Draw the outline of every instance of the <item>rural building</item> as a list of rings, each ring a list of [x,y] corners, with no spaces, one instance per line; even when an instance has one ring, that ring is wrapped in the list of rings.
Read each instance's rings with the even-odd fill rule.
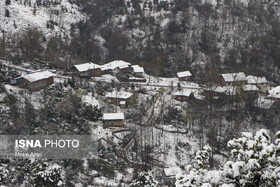
[[[93,77],[97,77],[101,76],[101,67],[99,65],[92,63],[86,63],[82,64],[76,65],[71,68],[72,71],[74,76],[85,77],[89,76]]]
[[[268,81],[267,81],[265,77],[258,77],[249,75],[249,76],[246,77],[247,83],[247,84],[251,85],[255,85],[259,88],[262,93],[267,93],[271,88],[271,83]]]
[[[123,127],[124,125],[124,114],[122,113],[103,113],[103,119],[102,117],[104,127]]]
[[[259,88],[255,85],[244,85],[241,87],[243,91],[247,94],[248,94],[249,97],[254,97],[258,96],[259,90]]]
[[[116,60],[111,62],[110,62],[101,66],[102,75],[103,74],[108,74],[119,73],[123,68],[123,70],[125,69],[129,70],[129,68],[131,65],[130,63],[120,60]]]
[[[38,91],[52,84],[53,84],[53,76],[55,75],[48,71],[40,71],[42,72],[37,72],[29,74],[22,76],[22,81],[20,84],[21,87],[26,88],[31,91]]]
[[[135,65],[131,66],[133,69],[133,75],[136,77],[143,78],[144,72],[144,68],[139,66],[140,65]]]
[[[275,87],[268,91],[269,92],[269,96],[268,94],[267,98],[273,100],[277,102],[280,102],[280,86],[276,86],[278,87]]]
[[[115,105],[122,105],[122,107],[127,106],[129,104],[130,104],[132,96],[133,96],[133,93],[122,91],[116,92],[118,91],[112,91],[114,92],[107,93],[105,96],[107,102],[110,103],[114,104]],[[122,101],[125,101],[125,106],[124,103]]]
[[[180,81],[185,81],[189,80],[192,75],[190,72],[191,71],[185,71],[183,72],[179,72],[177,73],[177,77],[179,80]]]
[[[265,98],[265,96],[259,96],[254,102],[255,111],[256,111],[261,114],[264,114],[266,118],[267,117],[270,117],[274,115],[279,115],[279,103],[278,103],[273,100]]]
[[[164,184],[166,184],[166,185],[174,183],[175,179],[176,179],[176,175],[179,174],[179,175],[182,174],[182,171],[180,167],[171,167],[167,168],[164,168]]]
[[[222,74],[220,78],[221,85],[224,86],[238,86],[245,85],[246,83],[246,77],[244,73],[242,72],[238,72],[240,73],[230,73]]]
[[[199,91],[194,89],[183,89],[183,90],[175,92],[172,93],[172,96],[173,94],[175,100],[177,100],[181,102],[187,102],[191,99],[203,100],[204,98],[204,96],[200,95]]]

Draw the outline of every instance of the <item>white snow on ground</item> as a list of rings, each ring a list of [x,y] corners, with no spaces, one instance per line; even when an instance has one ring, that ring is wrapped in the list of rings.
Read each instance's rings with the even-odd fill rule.
[[[25,106],[25,98],[29,99],[35,110],[36,109],[41,109],[43,106],[42,101],[43,97],[43,93],[41,89],[41,91],[29,93],[26,89],[23,89],[9,85],[5,85],[5,88],[8,94],[16,95],[17,99],[19,100],[20,106],[19,106],[20,108]]]
[[[67,0],[62,0],[60,5],[53,5],[49,8],[43,7],[36,7],[34,12],[34,4],[35,0],[31,0],[31,4],[29,7],[28,5],[24,6],[24,1],[18,1],[12,0],[10,5],[5,6],[5,0],[1,0],[0,3],[0,24],[2,29],[11,34],[14,34],[20,32],[29,28],[33,28],[37,27],[42,31],[48,36],[58,34],[66,35],[69,36],[70,32],[70,27],[71,23],[75,23],[81,20],[85,19],[85,16],[81,14],[78,7],[74,4],[70,4]],[[53,30],[47,28],[47,22],[51,20],[55,22],[59,25],[57,26],[55,25]],[[5,17],[5,12],[6,8],[10,13],[10,17]],[[58,12],[58,15],[55,14]]]
[[[84,95],[82,97],[82,101],[87,104],[94,106],[96,106],[100,107],[99,101],[93,96],[92,97],[92,93],[88,93],[90,94]]]
[[[92,79],[95,81],[107,82],[108,83],[112,82],[112,80],[117,81],[115,82],[119,82],[119,81],[116,77],[109,74],[105,74],[100,77],[93,77]]]

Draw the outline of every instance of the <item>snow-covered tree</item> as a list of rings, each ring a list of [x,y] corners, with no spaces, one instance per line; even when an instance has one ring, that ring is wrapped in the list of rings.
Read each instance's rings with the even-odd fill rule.
[[[158,183],[154,178],[151,172],[141,172],[137,177],[130,185],[132,187],[156,187]]]
[[[65,173],[63,169],[60,165],[56,164],[51,164],[47,162],[43,162],[45,163],[38,163],[35,168],[32,172],[31,182],[33,186],[44,186],[48,187],[49,186],[56,187],[61,186],[65,186]]]
[[[187,166],[187,175],[181,176],[177,176],[176,186],[215,186],[220,185],[243,186],[280,186],[280,160],[278,155],[280,148],[280,131],[276,133],[275,142],[272,142],[270,137],[265,129],[260,129],[253,137],[253,134],[247,132],[242,134],[240,138],[236,138],[228,142],[228,146],[231,150],[233,161],[227,161],[222,170],[213,170],[213,171],[206,169],[208,164],[207,160],[209,157],[207,150],[203,150],[198,152],[195,158],[198,166]]]
[[[7,165],[1,164],[0,165],[0,183],[1,185],[6,183],[8,181],[9,175],[9,171],[6,166]]]

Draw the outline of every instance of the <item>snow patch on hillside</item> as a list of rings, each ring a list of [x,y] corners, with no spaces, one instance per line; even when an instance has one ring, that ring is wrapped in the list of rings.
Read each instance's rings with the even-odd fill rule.
[[[68,0],[62,0],[60,4],[54,5],[49,6],[51,7],[45,7],[41,6],[37,7],[34,0],[30,1],[32,3],[24,5],[24,3],[20,1],[14,1],[12,0],[10,5],[6,5],[4,0],[0,2],[0,28],[9,34],[15,34],[26,30],[30,28],[37,28],[42,31],[47,37],[51,35],[60,34],[64,36],[69,36],[70,32],[71,24],[85,19],[85,15],[80,12],[78,6],[74,4],[70,4]],[[47,28],[47,26],[50,22],[54,23],[53,28]],[[7,9],[9,11],[10,17],[6,17],[5,13]]]

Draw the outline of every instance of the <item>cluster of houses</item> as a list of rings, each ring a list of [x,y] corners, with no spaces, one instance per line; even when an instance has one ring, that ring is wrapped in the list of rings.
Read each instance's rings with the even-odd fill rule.
[[[81,78],[84,77],[99,77],[104,74],[111,74],[116,76],[122,81],[132,82],[136,82],[140,81],[145,82],[144,75],[144,68],[139,66],[140,65],[131,65],[130,63],[120,60],[116,60],[103,65],[99,65],[92,63],[87,63],[83,64],[75,65],[71,68],[70,69],[70,74],[73,76]]]
[[[209,100],[216,100],[218,104],[223,100],[227,99],[227,100],[231,99],[234,100],[235,96],[245,94],[248,100],[253,102],[253,106],[266,112],[269,115],[279,114],[280,96],[280,86],[275,87],[274,83],[270,82],[264,77],[257,77],[251,75],[247,76],[242,72],[237,73],[229,73],[221,74],[219,80],[220,83],[217,85],[202,89],[182,89],[179,91],[173,92],[173,95],[176,100],[183,102],[187,102],[191,99],[202,100],[205,98]],[[179,80],[183,81],[180,78],[178,73]],[[187,73],[184,74],[187,75]]]
[[[253,102],[255,107],[268,111],[275,111],[280,102],[280,86],[274,87],[275,85],[267,80],[265,77],[247,76],[242,71],[237,73],[229,73],[221,74],[217,85],[205,88],[177,88],[177,91],[173,92],[172,95],[174,99],[183,102],[187,102],[191,99],[198,100],[198,101],[206,99],[211,100],[216,100],[218,103],[226,99],[232,99],[237,95],[244,93]],[[131,65],[130,63],[120,60],[116,60],[103,65],[99,65],[92,63],[88,63],[76,65],[70,68],[69,74],[75,77],[83,78],[84,77],[98,77],[104,74],[111,74],[117,77],[122,81],[129,81],[133,82],[142,81],[146,81],[144,77],[144,68],[137,65]],[[10,83],[32,91],[38,91],[52,84],[53,84],[55,75],[49,71],[38,71],[36,72],[27,72],[27,74],[10,80]],[[122,91],[114,91],[105,95],[105,100],[109,103],[116,105],[123,109],[127,107],[130,104],[133,93]],[[116,115],[110,114],[111,115],[105,113],[103,117],[104,124],[107,126],[123,126],[124,117],[123,113],[116,113]],[[189,81],[192,75],[190,71],[177,72],[177,77],[179,82],[184,82]]]

